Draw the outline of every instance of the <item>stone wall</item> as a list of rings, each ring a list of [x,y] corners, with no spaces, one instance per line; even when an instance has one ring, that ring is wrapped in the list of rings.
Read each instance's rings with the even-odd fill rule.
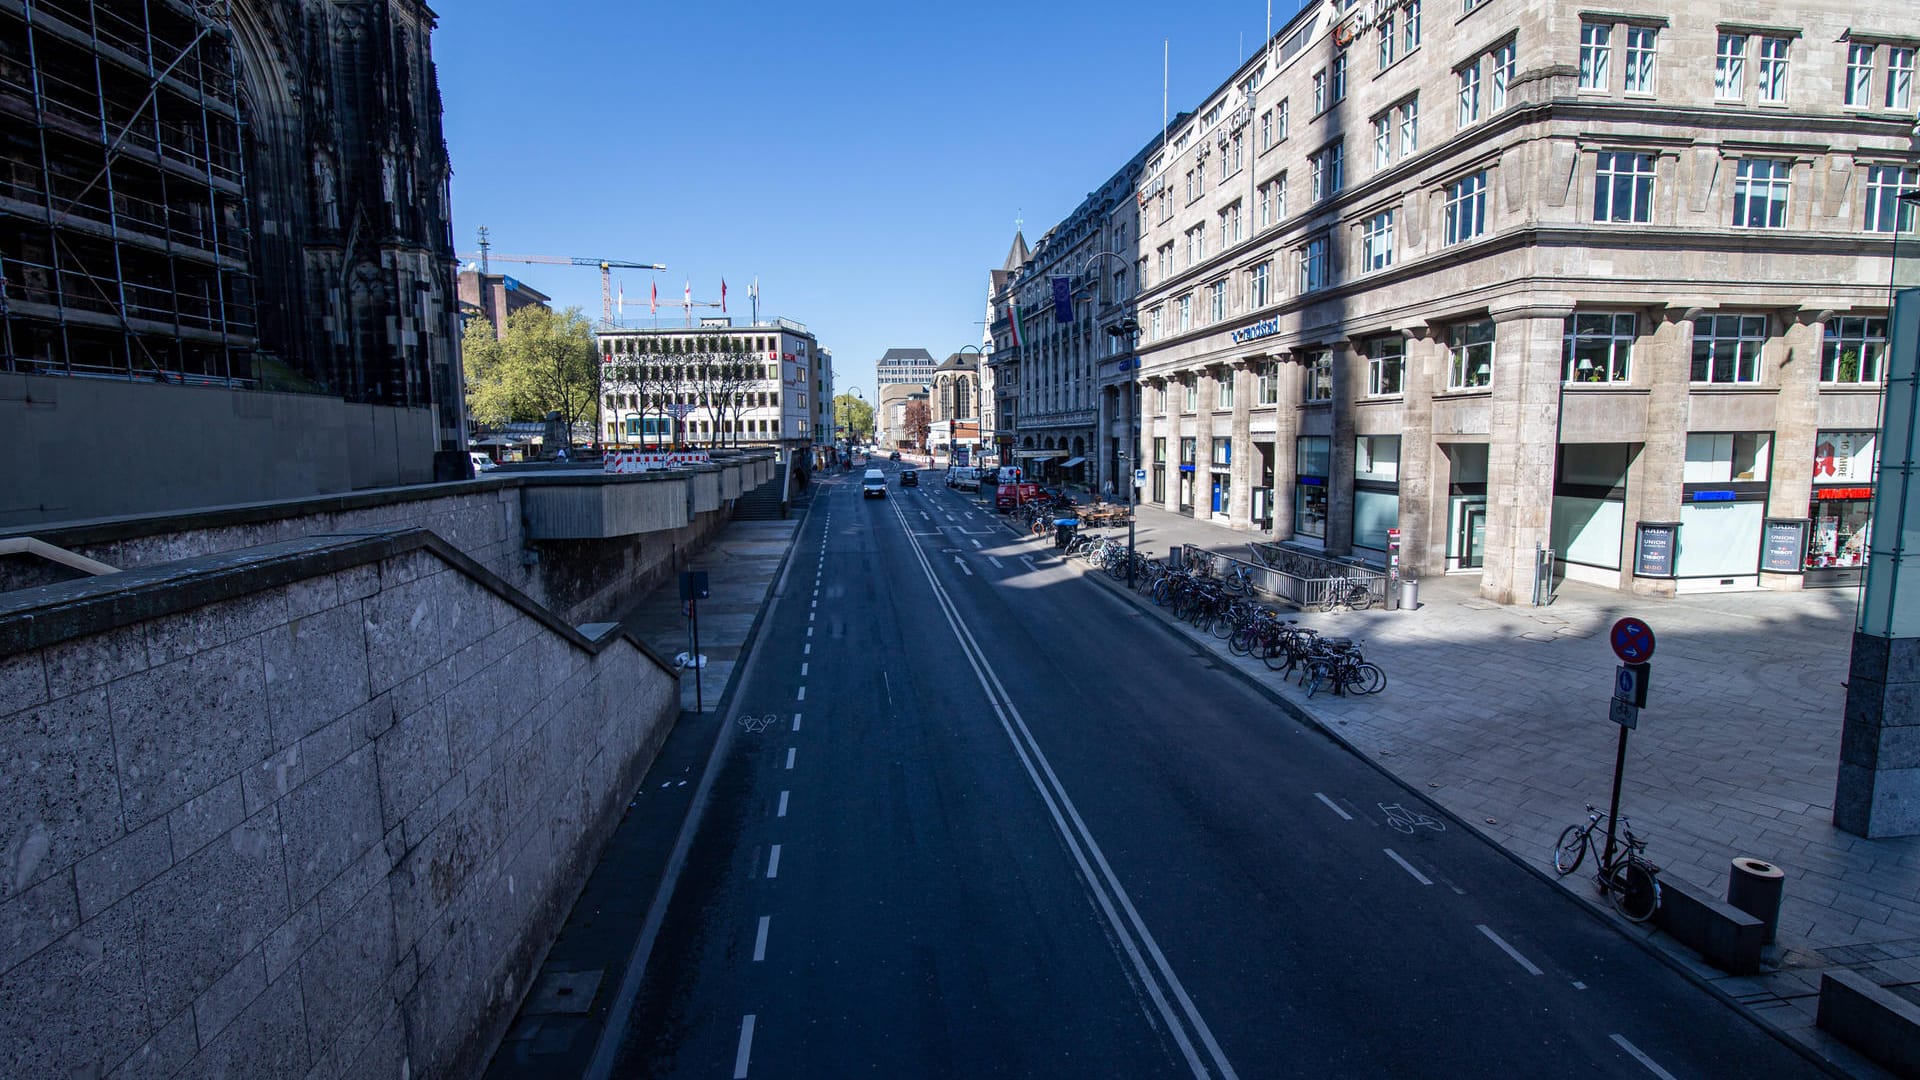
[[[615,631],[590,640],[435,535],[411,530],[297,540],[11,593],[0,599],[0,965],[0,1076],[452,1076],[476,1074],[676,713],[676,676],[659,658]]]

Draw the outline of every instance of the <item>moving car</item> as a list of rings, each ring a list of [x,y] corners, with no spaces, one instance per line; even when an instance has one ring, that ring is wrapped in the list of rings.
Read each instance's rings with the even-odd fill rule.
[[[890,457],[891,461],[897,462],[902,460],[902,455],[898,450],[891,452]]]
[[[883,472],[876,468],[870,468],[863,474],[862,489],[863,498],[876,496],[885,497],[886,493],[886,484]]]
[[[973,468],[965,466],[954,466],[947,470],[947,486],[964,491],[978,491],[981,486],[981,479],[978,471]]]
[[[914,469],[903,469],[900,474],[900,482],[901,486],[918,486],[918,471]]]

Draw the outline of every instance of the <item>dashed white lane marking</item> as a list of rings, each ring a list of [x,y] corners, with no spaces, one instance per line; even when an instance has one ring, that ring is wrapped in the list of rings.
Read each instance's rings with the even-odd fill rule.
[[[756,1014],[747,1014],[743,1017],[733,1074],[733,1080],[747,1080]]]
[[[817,608],[817,599],[811,600],[810,607],[813,608]]]
[[[770,879],[776,878],[778,872],[782,846],[778,844],[771,845],[766,877]]]
[[[789,770],[793,769],[795,760],[796,748],[790,747],[787,754],[785,768]]]
[[[814,621],[817,613],[813,612],[810,612],[808,617],[810,622]]]
[[[1582,981],[1576,980],[1572,982],[1572,987],[1578,990],[1583,990],[1587,989],[1587,985]]]
[[[802,686],[797,689],[797,700],[805,701],[806,687]]]
[[[1543,974],[1542,970],[1505,941],[1487,925],[1479,924],[1476,928],[1513,959],[1530,974],[1537,976]]]
[[[793,717],[792,724],[792,730],[796,731],[800,730],[802,717],[801,713],[796,712]]]
[[[1030,555],[1021,555],[1019,557],[1022,562],[1026,564],[1030,571],[1037,569]]]
[[[790,791],[783,790],[780,794],[779,802],[776,817],[785,817],[787,813]]]
[[[809,664],[804,662],[801,666],[801,674],[803,678],[808,675]]]
[[[1659,1065],[1622,1035],[1617,1033],[1610,1036],[1612,1040],[1655,1075],[1663,1080],[1675,1080],[1674,1076]]]
[[[770,916],[763,916],[759,918],[753,957],[753,962],[764,962],[765,952],[769,928]]]
[[[997,569],[1004,568],[1002,563],[995,557],[989,555],[987,557],[990,563]]]
[[[1323,793],[1316,792],[1315,797],[1336,813],[1342,820],[1351,821],[1352,816]]]
[[[1431,886],[1433,882],[1391,848],[1383,849],[1386,855],[1398,864],[1424,886]]]
[[[980,540],[969,538],[974,547],[977,549],[982,547]]]
[[[803,651],[803,655],[810,655],[811,649],[810,642],[804,645]]]
[[[922,518],[930,521],[930,516],[925,511],[921,511]]]

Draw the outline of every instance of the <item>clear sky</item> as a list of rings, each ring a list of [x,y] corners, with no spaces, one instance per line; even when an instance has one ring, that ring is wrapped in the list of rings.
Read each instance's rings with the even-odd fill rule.
[[[747,285],[759,277],[763,313],[804,321],[834,355],[839,390],[858,386],[873,400],[873,363],[888,346],[925,347],[938,358],[981,340],[987,272],[1003,263],[1018,217],[1034,241],[1157,133],[1161,116],[1161,41],[1171,39],[1171,112],[1190,109],[1264,39],[1266,0],[1205,5],[1211,18],[1196,18],[1193,4],[1071,1],[1028,4],[773,3],[635,3],[630,0],[439,0],[440,26],[434,38],[452,166],[456,250],[472,254],[478,225],[490,226],[495,251],[662,262],[669,270],[623,272],[627,322],[650,326],[645,299],[656,280],[662,300],[679,300],[690,278],[695,300],[716,300],[726,278],[729,315],[748,315]],[[495,264],[495,268],[599,317],[597,269]],[[1275,28],[1296,12],[1300,0],[1274,0]],[[661,326],[685,322],[680,309],[661,309]]]

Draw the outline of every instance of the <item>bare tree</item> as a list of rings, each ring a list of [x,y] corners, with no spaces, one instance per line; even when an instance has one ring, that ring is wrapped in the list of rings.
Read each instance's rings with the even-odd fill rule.
[[[915,399],[908,402],[904,408],[903,427],[910,443],[922,449],[927,449],[927,440],[931,425],[930,408],[925,400]]]

